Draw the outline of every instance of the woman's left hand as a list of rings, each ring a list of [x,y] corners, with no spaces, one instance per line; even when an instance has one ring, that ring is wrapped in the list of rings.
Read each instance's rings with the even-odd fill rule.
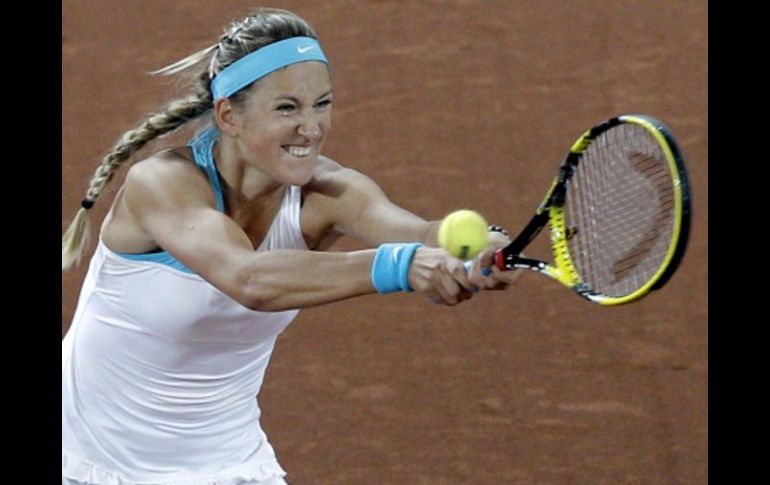
[[[494,266],[494,255],[495,251],[508,245],[511,241],[506,233],[497,231],[490,231],[488,234],[488,247],[483,251],[474,259],[472,268],[469,273],[470,279],[473,284],[480,289],[489,290],[504,290],[516,282],[520,276],[523,270],[511,270],[503,271]],[[485,270],[483,275],[481,269]]]

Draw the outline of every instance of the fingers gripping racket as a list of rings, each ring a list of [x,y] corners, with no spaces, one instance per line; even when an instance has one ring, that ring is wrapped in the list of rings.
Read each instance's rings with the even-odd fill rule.
[[[671,132],[661,121],[646,115],[625,115],[606,120],[587,131],[576,141],[565,158],[554,181],[531,221],[509,245],[495,253],[493,265],[502,270],[529,269],[549,276],[591,301],[603,305],[613,305],[632,302],[663,286],[675,271],[684,253],[688,237],[690,220],[690,192],[683,157]],[[522,257],[521,253],[546,225],[549,226],[553,263]]]

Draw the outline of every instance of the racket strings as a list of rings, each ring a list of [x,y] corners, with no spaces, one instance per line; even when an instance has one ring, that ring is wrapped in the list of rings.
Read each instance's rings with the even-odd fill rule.
[[[569,241],[570,255],[582,279],[595,291],[608,296],[620,297],[633,293],[649,282],[665,262],[670,244],[675,212],[675,203],[672,179],[666,155],[654,136],[641,126],[622,123],[599,135],[586,150],[569,184],[566,209],[567,227],[578,230]]]

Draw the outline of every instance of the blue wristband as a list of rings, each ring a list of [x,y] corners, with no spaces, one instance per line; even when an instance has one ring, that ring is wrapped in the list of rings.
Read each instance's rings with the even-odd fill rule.
[[[386,243],[379,246],[376,253],[372,267],[371,274],[372,281],[375,288],[379,293],[386,293],[400,291],[410,292],[413,291],[408,283],[408,271],[415,252],[423,244],[419,243]]]

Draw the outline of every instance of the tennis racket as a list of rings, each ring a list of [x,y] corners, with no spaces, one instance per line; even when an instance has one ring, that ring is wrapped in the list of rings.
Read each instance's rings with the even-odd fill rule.
[[[671,132],[661,121],[646,115],[623,115],[603,121],[584,133],[574,144],[565,158],[543,201],[532,219],[508,246],[495,252],[493,265],[502,270],[529,269],[549,276],[592,302],[603,305],[614,305],[633,302],[662,287],[674,273],[685,252],[690,226],[690,189],[683,157]],[[525,257],[520,254],[545,226],[549,226],[553,263]]]

